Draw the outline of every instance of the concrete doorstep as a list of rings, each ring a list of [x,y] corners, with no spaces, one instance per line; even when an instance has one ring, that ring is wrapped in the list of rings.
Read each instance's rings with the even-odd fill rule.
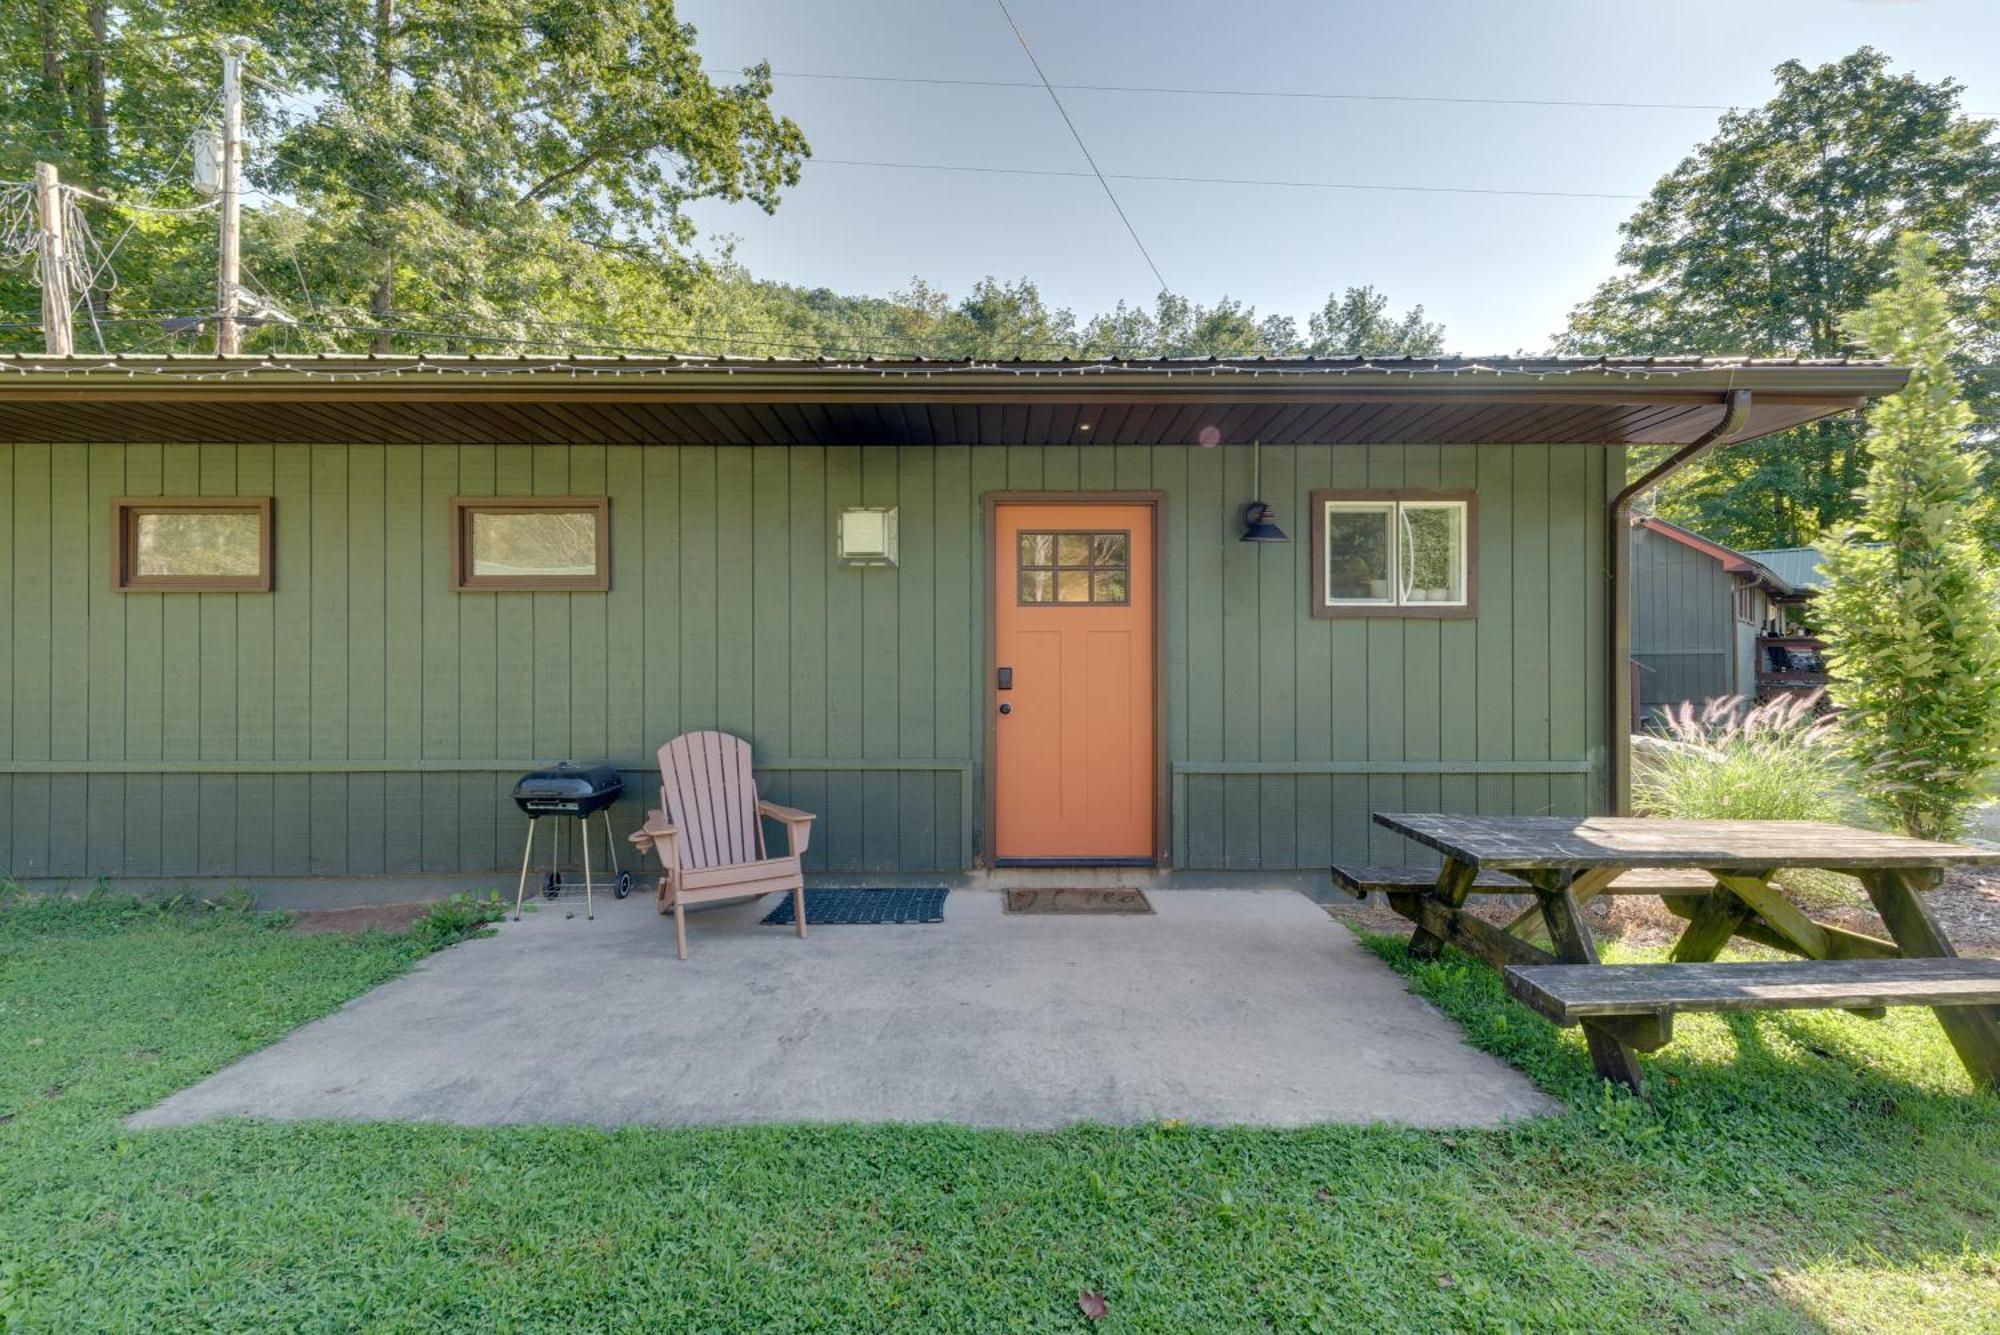
[[[949,1122],[982,1127],[1053,1128],[1083,1121],[1130,1125],[1156,1119],[1279,1127],[1338,1121],[1483,1127],[1558,1110],[1520,1072],[1463,1044],[1457,1030],[1310,900],[1292,890],[1155,891],[1152,916],[1004,915],[997,892],[954,890],[940,925],[817,926],[805,940],[759,921],[774,899],[707,911],[690,924],[690,960],[675,961],[671,927],[647,896],[599,901],[594,922],[570,899],[448,950],[131,1120],[139,1128],[233,1117],[417,1121],[465,1124],[725,1125],[752,1122]]]

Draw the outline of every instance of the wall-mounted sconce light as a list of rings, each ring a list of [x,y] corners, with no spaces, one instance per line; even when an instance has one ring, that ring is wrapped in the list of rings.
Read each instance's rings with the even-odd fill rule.
[[[845,565],[895,567],[898,563],[898,512],[896,507],[851,507],[842,510],[839,516],[837,540],[837,558]]]
[[[1243,521],[1246,529],[1240,540],[1244,542],[1263,543],[1284,543],[1290,540],[1276,522],[1276,510],[1259,498],[1245,506]],[[1253,439],[1253,494],[1261,494],[1261,472],[1260,443]]]

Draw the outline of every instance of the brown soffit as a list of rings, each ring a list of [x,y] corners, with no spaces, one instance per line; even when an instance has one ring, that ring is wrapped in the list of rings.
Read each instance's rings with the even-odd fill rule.
[[[1129,445],[1220,444],[1520,443],[1673,444],[1694,440],[1719,421],[1729,389],[1752,389],[1755,407],[1733,444],[1855,408],[1902,387],[1908,371],[1879,362],[1724,359],[1520,359],[1024,362],[759,362],[707,359],[404,357],[50,357],[19,354],[0,358],[0,440],[424,443]]]

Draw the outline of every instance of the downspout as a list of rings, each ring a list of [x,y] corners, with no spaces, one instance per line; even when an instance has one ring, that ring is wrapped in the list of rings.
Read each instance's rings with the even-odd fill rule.
[[[1753,395],[1746,389],[1731,389],[1726,393],[1724,414],[1718,424],[1623,488],[1610,502],[1608,537],[1609,542],[1610,702],[1607,732],[1611,765],[1611,813],[1622,816],[1630,812],[1632,767],[1630,738],[1632,706],[1630,591],[1631,539],[1630,513],[1636,498],[1711,450],[1720,441],[1740,431],[1748,416]]]

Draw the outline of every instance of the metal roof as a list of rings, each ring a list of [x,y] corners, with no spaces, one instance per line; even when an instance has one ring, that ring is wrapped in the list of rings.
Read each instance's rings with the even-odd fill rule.
[[[1515,443],[1668,444],[1693,441],[1720,421],[1729,390],[1752,390],[1752,413],[1730,444],[1856,408],[1904,385],[1907,370],[1878,361],[1726,358],[1451,358],[991,360],[791,360],[706,357],[267,355],[238,357],[0,355],[0,441],[505,442],[767,444],[1220,444]]]
[[[1819,568],[1824,554],[1818,547],[1807,546],[1747,551],[1743,554],[1760,563],[1794,586],[1806,590],[1824,588],[1829,581]]]

